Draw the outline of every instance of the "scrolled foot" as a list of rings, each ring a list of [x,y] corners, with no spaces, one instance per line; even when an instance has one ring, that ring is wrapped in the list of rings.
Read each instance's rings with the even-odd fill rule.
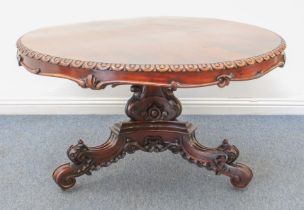
[[[215,167],[213,169],[216,173],[218,175],[222,174],[227,176],[230,177],[230,181],[233,186],[239,188],[245,188],[250,182],[252,180],[253,174],[250,168],[247,166],[243,164],[239,163],[231,163],[233,164],[228,163],[226,158],[223,155],[222,158],[220,158],[214,161],[214,165]]]
[[[250,168],[243,164],[239,163],[233,163],[238,158],[239,154],[239,150],[235,146],[228,143],[228,140],[224,139],[221,145],[215,148],[209,148],[202,145],[198,143],[193,132],[191,139],[185,139],[182,143],[182,151],[181,153],[183,157],[192,163],[196,163],[196,165],[205,167],[209,170],[213,170],[217,175],[225,175],[229,177],[231,183],[234,187],[241,188],[245,188],[250,182],[252,180],[253,174]]]
[[[80,139],[76,145],[70,146],[67,151],[67,155],[71,162],[62,165],[55,169],[53,176],[54,181],[64,190],[68,189],[74,186],[76,182],[76,178],[85,174],[87,175],[91,175],[92,171],[96,171],[102,167],[106,167],[124,157],[126,153],[124,150],[126,142],[122,140],[118,141],[117,133],[114,133],[114,130],[118,128],[113,126],[110,136],[106,142],[101,145],[94,147],[89,147]]]
[[[229,167],[233,167],[231,171],[233,172],[230,175],[230,181],[233,186],[239,188],[245,188],[250,182],[252,180],[253,174],[250,168],[243,164],[237,163],[232,165]]]
[[[82,140],[79,140],[77,144],[75,145],[70,146],[70,147],[67,151],[67,155],[72,162],[73,163],[67,163],[62,165],[55,169],[53,176],[54,181],[64,190],[68,189],[74,186],[76,182],[76,177],[80,176],[84,174],[90,175],[91,174],[90,170],[92,170],[94,166],[93,164],[93,160],[88,155],[89,148],[86,146]]]
[[[237,158],[239,155],[239,150],[233,145],[228,144],[228,140],[224,139],[222,145],[220,145],[217,149],[224,152],[227,156],[227,158],[225,158],[215,161],[216,163],[216,173],[220,174],[224,174],[230,177],[230,181],[233,186],[239,188],[244,188],[248,185],[251,180],[253,176],[251,169],[247,166],[243,164],[239,163],[233,163]]]
[[[56,183],[57,184],[64,190],[68,189],[74,186],[76,182],[75,176],[76,178],[76,173],[75,169],[68,163],[66,164],[64,164],[55,169],[54,173],[53,174],[53,178]]]

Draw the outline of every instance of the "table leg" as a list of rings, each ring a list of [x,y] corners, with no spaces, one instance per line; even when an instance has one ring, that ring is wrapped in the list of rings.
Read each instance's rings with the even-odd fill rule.
[[[56,183],[63,189],[67,189],[73,187],[76,181],[75,178],[84,174],[90,175],[92,171],[108,166],[122,158],[128,153],[133,153],[138,150],[148,152],[161,152],[167,150],[180,155],[192,163],[216,172],[216,174],[222,174],[230,177],[230,180],[234,187],[242,188],[246,187],[252,178],[252,172],[249,167],[239,163],[234,163],[239,154],[239,150],[234,146],[229,144],[225,139],[220,146],[215,148],[208,148],[198,143],[195,137],[195,130],[191,123],[177,121],[176,119],[181,113],[181,105],[177,98],[173,95],[173,89],[148,86],[139,86],[133,85],[130,90],[135,93],[128,102],[126,106],[126,114],[132,119],[128,122],[116,123],[111,129],[111,134],[108,140],[102,145],[95,147],[87,147],[81,139],[76,146],[72,146],[68,149],[67,154],[72,163],[67,163],[60,166],[54,171],[53,176]]]

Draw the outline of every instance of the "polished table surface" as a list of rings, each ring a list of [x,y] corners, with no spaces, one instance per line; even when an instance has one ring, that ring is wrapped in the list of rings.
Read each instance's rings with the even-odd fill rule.
[[[213,63],[230,61],[262,55],[278,48],[283,44],[282,38],[271,31],[250,25],[227,21],[213,19],[191,18],[147,18],[143,19],[134,19],[128,20],[106,21],[78,24],[48,28],[34,31],[27,34],[21,38],[21,42],[27,47],[38,52],[64,58],[75,59],[83,61],[90,61],[108,63],[137,64],[194,64]]]
[[[285,42],[280,36],[268,30],[255,26],[234,22],[215,19],[196,18],[159,17],[157,18],[142,18],[122,20],[104,21],[76,24],[46,28],[33,31],[26,34],[19,39],[17,43],[20,57],[23,57],[23,63],[30,69],[39,69],[42,75],[65,77],[73,80],[87,87],[81,81],[93,72],[84,72],[80,74],[72,70],[79,69],[109,71],[120,71],[120,73],[104,73],[100,76],[94,73],[101,86],[91,88],[98,89],[111,83],[138,84],[147,84],[163,86],[169,86],[172,82],[181,87],[205,86],[214,84],[218,84],[218,78],[221,74],[230,75],[229,80],[245,80],[259,77],[276,67],[284,65],[284,56]],[[59,66],[70,68],[65,71],[58,69]],[[57,65],[57,67],[45,65],[41,63]],[[134,72],[141,72],[141,74],[134,74]],[[130,71],[133,74],[125,74]],[[193,72],[190,76],[187,72]],[[160,72],[165,74],[156,74]]]

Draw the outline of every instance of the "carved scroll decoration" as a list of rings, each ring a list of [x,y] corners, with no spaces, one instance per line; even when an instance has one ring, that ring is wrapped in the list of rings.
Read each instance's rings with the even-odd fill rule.
[[[133,120],[153,121],[154,120],[175,120],[181,113],[182,108],[179,100],[174,96],[173,91],[174,87],[172,88],[155,88],[147,86],[133,85],[132,84],[131,89],[132,93],[133,91],[133,96],[128,100],[125,111],[128,116]]]

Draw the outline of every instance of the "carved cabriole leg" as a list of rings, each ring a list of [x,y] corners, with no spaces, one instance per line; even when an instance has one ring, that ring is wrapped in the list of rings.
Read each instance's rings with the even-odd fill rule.
[[[56,183],[63,189],[71,188],[76,182],[76,177],[86,174],[90,175],[92,171],[108,166],[122,158],[128,153],[133,153],[138,150],[148,152],[160,152],[168,150],[176,154],[180,154],[189,161],[198,165],[214,171],[218,174],[222,174],[230,177],[231,183],[236,187],[241,188],[246,187],[252,178],[252,172],[247,166],[238,163],[234,163],[240,153],[237,148],[229,144],[226,139],[218,148],[208,148],[198,143],[195,137],[195,130],[191,123],[177,121],[176,119],[181,113],[181,105],[177,98],[172,94],[175,89],[174,82],[171,88],[164,88],[158,87],[133,85],[131,88],[133,95],[127,103],[125,111],[131,120],[128,122],[118,123],[113,126],[109,139],[102,145],[95,147],[88,147],[80,140],[77,145],[72,146],[68,149],[67,154],[72,163],[68,163],[60,166],[54,171],[53,176]]]
[[[181,144],[182,150],[181,155],[190,162],[207,168],[209,170],[213,170],[218,175],[222,174],[230,177],[230,181],[232,185],[238,188],[245,188],[250,182],[253,176],[251,169],[247,166],[243,164],[233,162],[238,158],[239,151],[234,145],[230,145],[226,139],[225,139],[219,147],[215,148],[208,148],[198,143],[195,137],[195,133],[194,132],[190,135],[190,139],[183,139]]]
[[[107,141],[103,144],[99,146],[94,147],[90,147],[86,146],[82,140],[79,140],[78,144],[70,146],[70,147],[67,151],[67,155],[72,162],[73,163],[67,163],[60,166],[54,171],[53,176],[56,183],[63,189],[67,189],[73,187],[76,182],[75,178],[84,174],[91,175],[91,171],[97,170],[101,167],[105,167],[117,161],[125,156],[124,145],[125,147],[125,142],[118,139],[119,126],[115,124],[112,128],[111,134]]]
[[[167,122],[149,122],[145,123],[137,122],[132,122],[118,123],[113,126],[111,134],[108,140],[102,145],[95,147],[87,147],[81,139],[76,146],[72,146],[68,149],[67,154],[72,163],[67,163],[60,166],[53,172],[53,178],[58,185],[64,190],[73,187],[76,182],[76,177],[86,174],[91,176],[91,171],[97,170],[101,167],[106,167],[124,157],[127,153],[131,154],[138,150],[149,152],[161,152],[166,150],[170,150],[174,153],[180,153],[180,147],[178,139],[180,139],[180,132],[182,131],[186,134],[187,130],[182,123],[176,122]],[[163,140],[164,136],[170,140],[167,141]]]

